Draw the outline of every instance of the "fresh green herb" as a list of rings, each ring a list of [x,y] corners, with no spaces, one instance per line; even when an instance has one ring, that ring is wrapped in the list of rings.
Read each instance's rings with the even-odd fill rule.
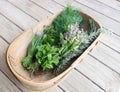
[[[90,28],[86,30],[87,29],[82,28],[83,23],[84,20],[80,13],[81,12],[75,9],[71,6],[69,6],[64,10],[55,18],[51,24],[44,29],[43,34],[39,36],[39,35],[34,36],[30,44],[29,44],[27,56],[22,60],[22,64],[25,68],[33,73],[39,71],[39,70],[43,71],[47,71],[52,70],[56,74],[58,74],[62,72],[74,61],[71,60],[82,54],[87,47],[93,42],[95,38],[99,35],[100,31],[95,23],[92,19],[89,19],[89,22]]]
[[[63,10],[61,14],[56,17],[50,26],[49,26],[44,30],[45,34],[48,34],[50,36],[48,37],[54,39],[54,44],[57,45],[58,45],[58,44],[60,41],[60,33],[64,34],[65,32],[70,31],[71,26],[75,24],[75,23],[80,24],[81,24],[81,23],[83,19],[81,15],[80,17],[80,11],[76,10],[71,6],[69,6],[64,10]]]
[[[54,69],[54,74],[58,74],[62,72],[66,69],[67,69],[68,65],[69,65],[73,62],[69,60],[74,59],[72,58],[76,57],[82,54],[86,48],[90,45],[92,41],[94,41],[95,38],[99,35],[100,31],[101,30],[97,30],[95,22],[91,19],[89,21],[90,26],[90,30],[89,31],[91,32],[85,31],[82,29],[81,30],[77,27],[79,26],[73,25],[73,29],[72,27],[69,33],[67,32],[66,36],[64,36],[65,38],[67,35],[67,39],[64,41],[66,41],[68,38],[71,42],[72,40],[74,45],[73,48],[69,49],[71,48],[68,49],[67,47],[71,44],[69,43],[64,44],[64,42],[62,38],[62,43],[63,41],[62,46],[63,44],[62,48],[62,49],[65,48],[63,49],[67,48],[65,51],[62,55],[59,65]],[[66,56],[64,57],[63,57],[64,55]],[[68,54],[63,54],[66,53]],[[63,35],[62,37],[63,38]]]
[[[37,50],[37,46],[39,46],[40,45],[42,41],[41,40],[42,37],[38,35],[36,36],[34,36],[30,44],[29,43],[28,52],[27,58],[26,56],[22,61],[22,65],[26,68],[28,68],[32,62],[32,58],[33,58]]]
[[[58,48],[55,47],[50,45],[51,44],[43,44],[45,45],[40,45],[38,48],[38,50],[36,54],[36,58],[38,62],[41,66],[43,70],[43,71],[53,69],[55,65],[57,65],[59,62],[58,56],[57,51],[58,53]]]

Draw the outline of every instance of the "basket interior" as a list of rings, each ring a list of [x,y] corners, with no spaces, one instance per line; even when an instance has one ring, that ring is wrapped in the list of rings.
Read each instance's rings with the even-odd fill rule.
[[[31,81],[40,83],[38,82],[41,82],[46,81],[51,79],[55,77],[51,72],[39,72],[39,73],[35,75],[31,75],[26,69],[25,70],[21,64],[22,59],[26,56],[27,48],[32,38],[32,33],[33,33],[31,29],[28,29],[28,30],[24,32],[12,42],[8,50],[8,56],[10,65],[13,70],[14,71],[20,76],[25,79]],[[32,28],[34,32],[41,31],[43,30],[43,26],[47,25],[45,24],[49,25],[51,22],[58,14],[54,15],[53,17],[46,19],[46,20],[39,23],[33,27]],[[80,14],[82,15],[84,19],[84,23],[83,28],[87,30],[88,28],[89,30],[90,26],[88,23],[88,19],[91,18],[91,17],[83,13]],[[99,24],[96,21],[97,27],[98,28],[100,28]]]

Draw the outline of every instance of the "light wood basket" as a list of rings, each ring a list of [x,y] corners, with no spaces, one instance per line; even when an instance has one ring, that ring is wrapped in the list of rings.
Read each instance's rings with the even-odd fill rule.
[[[80,63],[91,50],[98,44],[98,40],[99,40],[101,34],[97,37],[91,45],[84,51],[82,55],[77,58],[66,70],[57,76],[50,75],[49,73],[42,74],[38,76],[29,77],[29,72],[23,68],[21,64],[21,60],[26,56],[27,48],[32,38],[33,31],[35,34],[37,31],[41,31],[42,32],[44,28],[44,26],[50,25],[53,19],[61,13],[56,13],[58,14],[53,15],[42,21],[37,24],[29,29],[25,31],[12,42],[9,47],[7,51],[7,61],[8,65],[12,72],[25,87],[31,92],[39,92],[46,91],[53,87],[57,85],[62,81],[69,75],[76,65]],[[85,20],[85,25],[84,25],[86,28],[89,27],[88,23],[88,19],[91,17],[84,13],[81,14]],[[99,23],[95,21],[97,25],[98,29],[99,28],[101,27]],[[95,19],[92,18],[94,21]]]

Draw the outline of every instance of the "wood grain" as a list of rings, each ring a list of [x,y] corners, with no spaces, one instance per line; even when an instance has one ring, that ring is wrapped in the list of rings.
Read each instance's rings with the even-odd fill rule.
[[[100,41],[109,47],[113,49],[117,52],[120,53],[120,37],[115,35],[116,34],[103,34],[100,39]]]
[[[35,88],[39,89],[44,86],[46,89],[50,86],[52,86],[54,82],[56,83],[60,81],[62,81],[62,79],[68,75],[70,70],[72,70],[76,65],[77,64],[82,60],[80,59],[83,59],[88,52],[96,45],[96,43],[98,40],[100,36],[97,37],[92,44],[88,47],[90,48],[86,49],[84,53],[78,58],[77,59],[68,69],[59,75],[53,78],[53,77],[54,76],[49,73],[47,73],[43,75],[42,74],[38,77],[36,79],[36,75],[35,77],[34,75],[32,79],[29,75],[29,72],[28,74],[21,65],[21,59],[26,56],[25,55],[27,48],[28,45],[30,40],[32,39],[32,30],[30,29],[26,31],[10,44],[10,46],[7,52],[7,61],[10,68],[17,78],[24,83],[30,87],[28,88],[32,88],[32,86],[35,90]],[[49,18],[41,22],[37,25],[33,27],[33,32],[37,31],[35,30],[37,29],[41,29],[42,32],[42,27],[45,25],[49,25],[49,24],[59,13],[57,14],[56,12],[56,14],[49,19]],[[84,18],[87,19],[89,18],[89,16],[85,14],[83,14]],[[98,23],[96,21],[97,26],[99,26],[100,27]],[[10,57],[14,58],[12,59],[8,58]],[[21,46],[20,46],[21,44],[25,44]],[[87,23],[84,24],[87,25]],[[40,82],[39,83],[39,84],[36,83]],[[34,84],[34,88],[33,86]]]
[[[0,28],[3,30],[0,30],[0,34],[5,40],[6,38],[6,41],[10,43],[11,42],[12,42],[14,38],[15,40],[15,36],[16,38],[21,32],[22,34],[22,30],[20,29],[8,20],[4,17],[1,15],[0,16]]]
[[[1,13],[10,20],[23,29],[27,29],[28,28],[37,22],[37,21],[32,18],[20,10],[16,8],[16,7],[12,5],[8,2],[4,0],[0,0],[0,13]]]
[[[64,92],[95,92],[93,91],[98,92],[105,92],[102,90],[90,81],[87,79],[81,74],[75,70],[73,70],[71,74],[67,79],[63,81],[63,84],[62,82],[60,86],[66,91]]]
[[[96,0],[98,1],[109,6],[110,7],[114,8],[115,9],[120,10],[120,2],[119,2],[116,0]]]
[[[102,26],[110,30],[118,35],[120,35],[120,33],[119,29],[120,23],[117,22],[107,17],[102,14],[98,13],[97,11],[93,10],[86,6],[82,4],[78,3],[73,0],[53,0],[60,4],[64,6],[67,6],[67,3],[70,3],[71,5],[76,7],[82,11],[88,14],[94,18],[98,21],[99,21],[99,24],[100,22]]]
[[[120,68],[119,70],[120,64],[120,54],[114,51],[106,46],[102,44],[100,44],[96,47],[97,48],[90,53],[92,55],[103,63],[110,67],[116,71],[120,73]]]
[[[60,9],[61,11],[63,7],[56,3],[51,0],[29,0],[31,1],[42,7],[52,13],[55,13],[60,11]]]
[[[7,65],[6,60],[6,52],[8,45],[4,40],[0,38],[0,70],[6,74],[6,76],[8,76],[10,80],[16,84],[20,89],[21,87],[21,91],[22,90],[25,92],[25,89],[24,88],[20,83],[11,72]]]
[[[120,22],[120,16],[119,18],[120,14],[120,11],[117,10],[107,6],[101,3],[96,0],[88,1],[90,0],[75,0],[78,1],[80,3],[85,5],[88,6],[88,7],[93,9],[96,10],[96,11],[101,13],[105,15],[110,18],[111,18],[116,21]]]
[[[0,68],[11,80],[13,82],[23,91],[26,92],[26,88],[24,88],[22,84],[17,80],[11,72],[7,65],[6,61],[5,57],[6,59],[5,55],[6,57],[6,51],[8,47],[8,45],[4,40],[0,38],[0,53],[1,51],[0,56],[1,62],[0,60],[1,65],[0,63]],[[0,14],[0,25],[1,23],[0,27],[4,30],[0,31],[0,35],[4,37],[8,42],[10,42],[17,36],[22,32],[19,28],[10,22],[2,16]],[[56,87],[55,91],[53,88],[52,91],[55,92],[56,92],[57,89],[58,92],[62,92],[62,90],[58,87]]]
[[[47,92],[65,92],[58,87],[56,87],[53,89],[51,89]]]
[[[79,4],[76,2],[72,0],[58,0],[60,1],[56,0],[54,1],[57,2],[60,4],[61,4],[66,7],[67,3],[69,3],[74,6],[79,8],[80,9],[84,12],[90,15],[94,18],[98,20],[101,24],[101,25],[109,30],[110,30],[118,35],[120,35],[120,33],[119,29],[120,23],[118,23],[108,18],[103,15],[98,13],[99,12],[96,12],[81,4]],[[119,41],[120,37],[115,35],[116,34],[105,34],[107,35],[102,35],[101,39],[100,40],[101,42],[105,44],[119,52],[120,52],[120,48],[119,43],[120,45],[120,39]]]
[[[69,3],[74,6],[77,7],[86,13],[97,19],[102,25],[104,27],[112,31],[115,34],[109,35],[103,35],[101,39],[100,40],[101,43],[97,46],[97,48],[91,52],[84,61],[77,66],[76,70],[74,70],[70,76],[62,83],[61,83],[60,87],[61,88],[57,87],[54,89],[50,90],[50,92],[100,92],[111,91],[110,87],[112,87],[111,84],[108,88],[108,86],[111,82],[113,85],[116,81],[119,82],[119,78],[120,70],[119,71],[120,63],[120,29],[120,4],[119,0],[91,0],[93,1],[85,0],[0,0],[0,29],[1,27],[0,34],[0,69],[2,72],[0,72],[0,92],[27,92],[26,90],[14,76],[9,69],[6,63],[6,50],[9,44],[8,44],[3,40],[5,40],[9,43],[17,36],[22,33],[22,30],[26,29],[33,25],[38,21],[40,21],[46,17],[63,9],[63,6],[65,6]],[[9,79],[5,78],[7,76]],[[18,89],[20,87],[21,91]],[[5,75],[2,73],[3,71]],[[59,89],[62,88],[63,90]]]
[[[28,0],[7,0],[10,2],[14,5],[28,14],[37,20],[40,21],[51,15],[52,14],[42,8],[36,5]]]
[[[5,57],[5,53],[8,46],[8,45],[4,40],[0,38],[0,53],[1,51],[0,56],[0,60],[1,58],[0,63],[0,70],[1,70],[9,77],[11,81],[15,83],[23,92],[26,92],[27,90],[27,89],[23,87],[23,86],[15,77],[11,72],[7,65]],[[54,88],[56,89],[51,89],[50,92],[53,91],[51,92],[56,92],[57,89],[57,92],[64,92],[58,87]],[[16,91],[14,92],[18,92],[20,91]],[[14,91],[9,91],[12,92]],[[3,90],[2,92],[4,92]],[[2,44],[2,45],[1,46],[1,44]],[[0,81],[0,83],[1,83],[1,82]]]
[[[0,92],[21,92],[8,78],[0,71]]]
[[[89,77],[91,80],[97,84],[102,88],[107,91],[108,89],[107,90],[107,85],[112,81],[119,81],[120,77],[119,79],[119,74],[116,73],[111,70],[99,62],[93,58],[89,56],[88,55],[82,63],[81,61],[81,65],[80,63],[76,68],[78,69],[78,71],[82,72],[85,76]]]

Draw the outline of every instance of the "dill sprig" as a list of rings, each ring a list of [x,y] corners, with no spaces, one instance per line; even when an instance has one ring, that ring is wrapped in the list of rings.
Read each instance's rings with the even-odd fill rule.
[[[79,11],[75,9],[71,6],[66,7],[68,8],[64,8],[66,9],[62,11],[61,14],[56,17],[53,21],[51,25],[47,27],[44,31],[44,33],[49,35],[48,38],[50,39],[54,39],[54,43],[52,44],[57,45],[58,45],[60,41],[60,33],[64,34],[66,32],[70,31],[71,26],[75,24],[75,23],[80,24],[81,24],[81,23],[83,20],[82,16],[80,16],[80,11]]]

